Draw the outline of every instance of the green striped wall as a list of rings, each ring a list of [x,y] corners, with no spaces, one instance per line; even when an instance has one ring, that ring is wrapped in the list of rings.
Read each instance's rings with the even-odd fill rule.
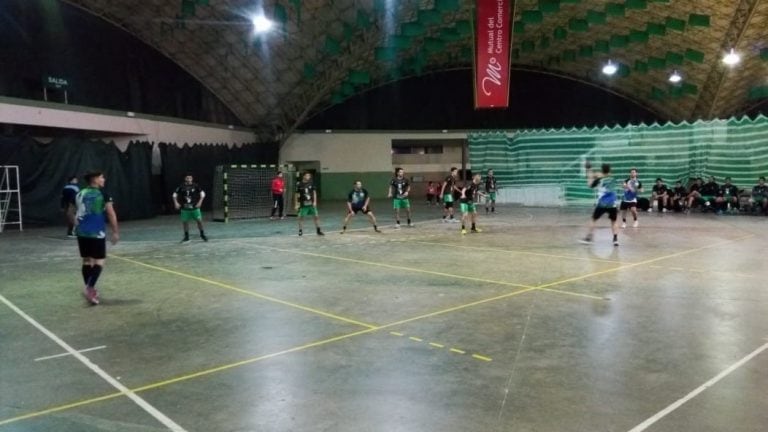
[[[586,186],[582,162],[588,158],[596,168],[602,163],[610,163],[616,176],[622,179],[632,167],[638,168],[640,180],[647,186],[646,195],[656,177],[662,177],[670,186],[678,179],[686,184],[689,177],[715,175],[721,184],[724,177],[730,176],[739,188],[751,188],[759,176],[768,174],[768,117],[761,116],[753,120],[748,118],[661,125],[645,125],[607,128],[556,130],[527,130],[510,133],[494,131],[469,133],[469,156],[473,168],[485,170],[492,167],[502,185],[560,184],[565,187],[568,203],[593,202],[594,193]]]

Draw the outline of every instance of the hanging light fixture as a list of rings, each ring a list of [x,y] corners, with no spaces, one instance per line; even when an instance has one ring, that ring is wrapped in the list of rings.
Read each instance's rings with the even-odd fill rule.
[[[602,69],[602,73],[608,76],[611,76],[615,74],[618,70],[618,66],[615,64],[610,60],[608,60],[608,62],[604,65]]]
[[[273,23],[262,14],[253,17],[252,22],[255,33],[263,33],[268,31],[272,28]]]
[[[676,69],[675,72],[674,70],[670,76],[669,75],[668,81],[673,84],[676,84],[682,81],[682,76]]]
[[[725,55],[722,60],[726,65],[730,66],[734,66],[740,62],[741,58],[739,54],[737,54],[733,48],[731,48],[728,54]]]

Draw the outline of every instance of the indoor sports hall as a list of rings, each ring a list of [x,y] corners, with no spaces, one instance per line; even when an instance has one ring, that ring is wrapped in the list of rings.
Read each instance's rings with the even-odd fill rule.
[[[433,0],[421,1],[183,0],[179,1],[11,0],[0,3],[0,37],[14,42],[0,52],[0,88],[0,432],[195,431],[534,431],[633,432],[765,431],[768,427],[768,298],[765,263],[768,157],[768,46],[763,42],[768,6],[760,1]]]

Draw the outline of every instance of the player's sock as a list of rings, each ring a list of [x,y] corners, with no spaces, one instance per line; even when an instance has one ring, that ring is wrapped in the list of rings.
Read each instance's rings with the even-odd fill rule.
[[[189,233],[190,232],[186,231],[184,233],[184,240],[187,241],[189,240]]]
[[[400,225],[400,220],[396,220],[396,225]]]
[[[301,229],[299,229],[298,234],[300,236],[304,235],[303,234],[303,230]]]
[[[347,227],[345,224],[342,228],[342,231],[346,231]],[[375,225],[374,226],[375,228]]]
[[[633,221],[637,221],[637,216],[635,215],[633,215]]]
[[[407,224],[410,225],[411,225],[411,220],[409,217],[407,220]]]
[[[491,210],[492,213],[496,212],[495,211],[495,207],[492,207]]]
[[[613,241],[617,241],[617,234],[614,234],[613,237]]]
[[[464,230],[465,230],[465,225],[462,221],[461,229]]]
[[[102,271],[103,267],[100,265],[94,265],[91,269],[88,280],[89,281],[85,284],[91,287],[95,287],[95,286]]]
[[[476,230],[476,224],[474,223],[471,224],[471,229],[474,230]]]
[[[624,217],[622,217],[622,222],[625,223],[626,223],[626,218]]]
[[[322,232],[320,227],[316,227],[316,231],[317,235],[325,235]]]
[[[81,271],[82,273],[84,283],[87,287],[89,281],[92,268],[91,266],[86,265],[82,265]]]

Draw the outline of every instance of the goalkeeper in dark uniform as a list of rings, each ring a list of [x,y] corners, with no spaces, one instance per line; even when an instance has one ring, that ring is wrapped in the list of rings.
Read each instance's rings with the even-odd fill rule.
[[[367,190],[362,187],[362,183],[358,180],[354,184],[353,190],[348,194],[347,207],[347,214],[344,220],[341,235],[346,232],[348,222],[353,216],[359,212],[361,212],[368,217],[376,233],[381,232],[378,228],[376,223],[376,219],[370,207],[370,196]]]
[[[205,193],[198,184],[194,183],[192,174],[185,175],[184,181],[175,191],[172,196],[174,203],[175,209],[180,210],[181,219],[184,231],[184,236],[182,243],[189,242],[189,221],[194,220],[197,224],[201,239],[207,242],[208,240],[204,232],[202,221],[202,216],[200,208],[205,197]]]

